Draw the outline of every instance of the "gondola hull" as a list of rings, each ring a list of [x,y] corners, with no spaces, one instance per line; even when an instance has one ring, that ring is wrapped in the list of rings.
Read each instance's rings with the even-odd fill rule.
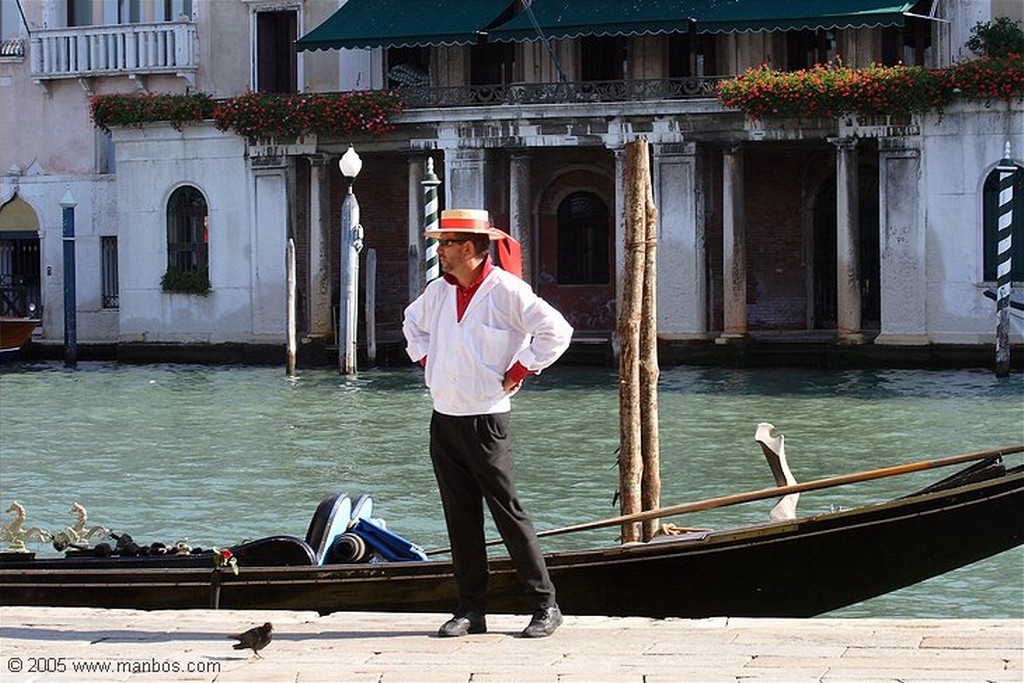
[[[548,554],[546,560],[566,614],[695,618],[715,616],[800,617],[816,615],[886,593],[976,562],[1024,543],[1024,471],[1018,468],[987,479],[926,492],[889,502],[780,522],[726,530],[691,533],[643,544]],[[293,566],[260,566],[258,549],[238,547],[239,574],[215,569],[200,558],[60,559],[0,562],[0,604],[149,609],[206,608],[312,610],[323,614],[339,611],[449,612],[458,598],[449,561],[427,561],[296,566],[304,561],[302,553],[296,553]],[[490,564],[489,612],[531,612],[508,558],[494,558]],[[302,543],[299,539],[276,538],[277,544]]]

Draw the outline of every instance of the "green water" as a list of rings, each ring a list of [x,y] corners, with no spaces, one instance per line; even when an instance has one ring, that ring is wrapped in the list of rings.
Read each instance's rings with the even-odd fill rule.
[[[0,372],[0,502],[3,510],[15,499],[27,507],[29,524],[56,531],[74,519],[66,513],[75,500],[87,508],[90,520],[147,542],[186,539],[195,546],[229,545],[245,539],[280,534],[303,535],[320,498],[336,492],[373,494],[376,512],[394,530],[429,549],[448,545],[426,446],[430,403],[417,368],[362,371],[356,378],[344,378],[330,370],[308,370],[289,380],[282,369],[172,365],[126,366],[109,363],[83,363],[74,371],[56,363],[19,364]],[[772,477],[753,435],[757,422],[770,421],[786,438],[787,455],[797,479],[803,481],[1024,442],[1024,386],[1019,375],[1000,380],[983,371],[828,371],[793,369],[748,370],[682,367],[663,370],[659,393],[663,504],[674,504],[772,486]],[[616,516],[618,420],[617,376],[610,369],[564,366],[531,379],[513,402],[513,428],[521,498],[539,530]],[[901,591],[832,613],[837,616],[1024,618],[1024,547],[1010,552]],[[948,473],[929,472],[803,494],[799,510],[809,514],[905,494]],[[766,521],[773,500],[672,519],[677,524],[715,526]],[[554,550],[613,543],[616,528],[544,539],[544,548]]]

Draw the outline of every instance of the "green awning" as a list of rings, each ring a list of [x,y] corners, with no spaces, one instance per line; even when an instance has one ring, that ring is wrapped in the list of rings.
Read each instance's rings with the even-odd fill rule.
[[[727,32],[874,27],[883,26],[903,26],[905,14],[916,2],[882,0],[710,0],[707,12],[698,17],[697,31],[702,32]]]
[[[637,0],[630,2],[619,0],[534,0],[531,9],[538,25],[536,27],[527,11],[522,11],[509,21],[487,32],[489,41],[527,41],[539,39],[538,26],[544,37],[555,39],[594,35],[630,35],[688,31],[691,20],[697,12],[712,4],[712,0]]]
[[[538,28],[546,38],[567,38],[592,35],[638,35],[688,31],[694,22],[698,32],[728,32],[903,25],[903,14],[915,3],[895,0],[636,0],[630,3],[619,0],[533,0],[533,18],[524,10],[507,22],[488,31],[488,41],[525,41],[539,39]]]
[[[328,19],[298,40],[296,44],[298,51],[329,49],[471,44],[477,42],[479,32],[503,17],[513,0],[349,0]]]

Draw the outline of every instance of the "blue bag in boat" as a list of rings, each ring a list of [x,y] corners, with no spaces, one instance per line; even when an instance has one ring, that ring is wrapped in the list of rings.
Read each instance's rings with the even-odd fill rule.
[[[349,531],[358,535],[375,551],[385,559],[389,561],[405,561],[428,560],[421,548],[400,536],[383,528],[367,519],[358,519],[350,526]]]

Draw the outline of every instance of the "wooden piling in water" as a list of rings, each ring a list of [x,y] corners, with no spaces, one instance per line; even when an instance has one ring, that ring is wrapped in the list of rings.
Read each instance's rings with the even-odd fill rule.
[[[286,372],[288,376],[294,376],[296,369],[297,346],[296,317],[297,286],[296,277],[296,256],[294,239],[288,238],[286,250],[286,273],[287,281],[286,304],[286,316],[287,320],[286,327]]]
[[[643,192],[645,214],[644,267],[641,314],[639,371],[640,377],[642,474],[641,481],[641,506],[644,511],[656,509],[660,506],[660,457],[658,383],[660,373],[657,348],[657,264],[657,224],[658,212],[653,200],[653,186],[650,170],[648,147],[645,143],[639,181]],[[655,518],[642,522],[642,539],[647,542],[654,536],[661,523]]]
[[[639,355],[641,308],[642,304],[645,224],[646,209],[642,193],[637,183],[639,166],[643,163],[644,142],[639,140],[627,144],[625,148],[625,265],[618,323],[620,350],[619,375],[620,427],[619,470],[621,515],[632,515],[641,511],[640,493],[642,473],[640,410]],[[642,535],[639,522],[622,524],[621,539],[623,543],[640,541]]]
[[[623,516],[659,507],[660,492],[657,383],[658,379],[657,345],[655,244],[657,211],[654,205],[647,140],[640,139],[627,144],[625,170],[625,267],[618,327],[620,346],[620,442],[619,462],[620,482],[620,509]],[[622,543],[649,540],[658,526],[658,519],[622,525]]]

